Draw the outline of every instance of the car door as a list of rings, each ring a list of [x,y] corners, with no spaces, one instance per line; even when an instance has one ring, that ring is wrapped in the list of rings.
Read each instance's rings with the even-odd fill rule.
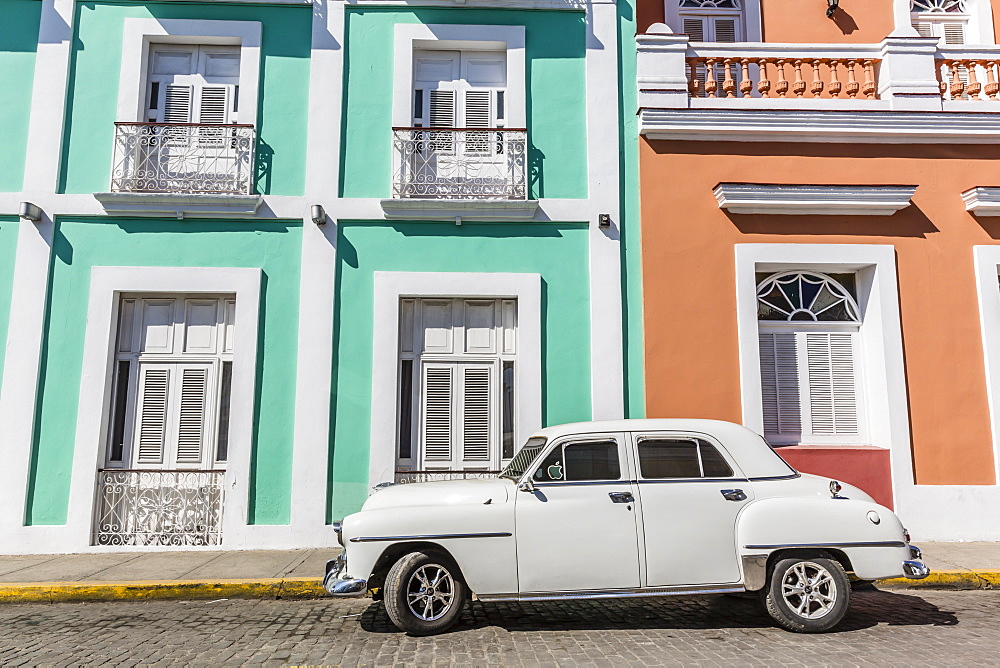
[[[632,434],[637,466],[637,486],[641,525],[644,533],[645,587],[736,583],[741,580],[735,533],[737,514],[752,498],[753,490],[732,459],[720,443],[704,434],[669,433]]]
[[[518,490],[515,501],[515,532],[517,548],[519,591],[523,593],[634,588],[639,586],[638,544],[636,511],[630,462],[626,455],[626,435],[622,433],[606,433],[566,438],[558,441],[529,473],[534,487],[533,491]]]

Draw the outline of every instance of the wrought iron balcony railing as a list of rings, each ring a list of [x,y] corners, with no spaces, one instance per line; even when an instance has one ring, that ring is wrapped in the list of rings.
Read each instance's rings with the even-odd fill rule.
[[[221,544],[225,470],[140,470],[106,469],[98,472],[98,513],[95,529],[95,545],[161,545],[192,546]]]
[[[496,128],[484,129],[462,128],[393,128],[394,169],[393,198],[526,200],[527,196],[527,131],[522,128]]]
[[[251,194],[256,141],[254,127],[250,125],[235,125],[168,123],[116,123],[115,154],[111,188],[112,192]]]

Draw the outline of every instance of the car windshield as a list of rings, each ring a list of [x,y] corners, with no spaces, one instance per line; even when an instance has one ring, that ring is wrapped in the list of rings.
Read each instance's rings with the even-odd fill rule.
[[[500,478],[508,478],[517,481],[534,461],[545,446],[546,442],[546,438],[542,437],[533,437],[528,440],[507,466],[500,474]]]

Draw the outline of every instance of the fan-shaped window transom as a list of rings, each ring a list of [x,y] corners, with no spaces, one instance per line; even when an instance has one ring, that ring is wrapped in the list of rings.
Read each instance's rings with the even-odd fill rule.
[[[741,9],[739,0],[681,0],[679,6],[683,9],[733,9],[737,10]]]
[[[757,291],[758,319],[762,321],[860,323],[860,313],[854,298],[842,285],[830,277],[822,274],[806,272],[784,272],[770,276],[759,284]]]
[[[966,13],[966,4],[965,0],[911,0],[911,12],[918,13]]]

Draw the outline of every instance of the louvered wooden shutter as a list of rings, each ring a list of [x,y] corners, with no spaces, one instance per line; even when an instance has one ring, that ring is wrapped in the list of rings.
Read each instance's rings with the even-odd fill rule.
[[[934,31],[931,22],[925,21],[913,21],[912,26],[921,37],[934,37]]]
[[[452,415],[453,411],[452,396],[453,375],[454,367],[427,365],[424,372],[423,412],[424,416],[423,434],[424,448],[424,459],[430,461],[450,461],[452,457]]]
[[[691,42],[701,42],[705,41],[705,32],[704,19],[700,18],[686,17],[683,20],[683,32],[688,35]]]
[[[467,90],[464,97],[464,112],[463,127],[470,128],[491,128],[491,105],[492,91],[486,90]],[[487,153],[489,149],[489,132],[467,132],[466,136],[465,153]]]
[[[192,109],[193,87],[189,85],[167,84],[165,88],[163,111],[163,123],[192,123]]]
[[[138,423],[136,432],[137,464],[159,464],[163,462],[164,450],[167,430],[168,408],[171,368],[166,365],[152,365],[144,364],[140,366],[139,389],[139,405],[137,409]]]
[[[796,337],[794,333],[760,333],[759,338],[764,426],[765,436],[798,436],[802,433],[801,414],[801,405],[796,344]]]
[[[817,435],[858,434],[858,418],[855,385],[854,352],[854,334],[848,333],[805,333],[808,363],[809,397],[811,433]]]
[[[491,429],[490,402],[492,366],[478,366],[464,368],[463,389],[463,459],[469,461],[488,461],[490,457],[490,437]]]
[[[737,39],[737,22],[735,18],[716,18],[714,21],[714,42],[736,43]]]
[[[199,110],[199,123],[216,124],[222,124],[229,122],[230,93],[232,86],[203,86],[200,91]]]
[[[430,90],[429,95],[429,127],[448,128],[455,128],[456,104],[455,90]],[[453,132],[431,132],[429,146],[432,151],[449,152],[453,149]]]
[[[952,45],[960,45],[965,44],[965,24],[961,22],[942,23],[942,31],[944,38],[945,44]]]
[[[176,463],[191,464],[202,463],[204,448],[208,392],[208,366],[181,368],[180,392],[178,416],[178,433],[176,449]]]

